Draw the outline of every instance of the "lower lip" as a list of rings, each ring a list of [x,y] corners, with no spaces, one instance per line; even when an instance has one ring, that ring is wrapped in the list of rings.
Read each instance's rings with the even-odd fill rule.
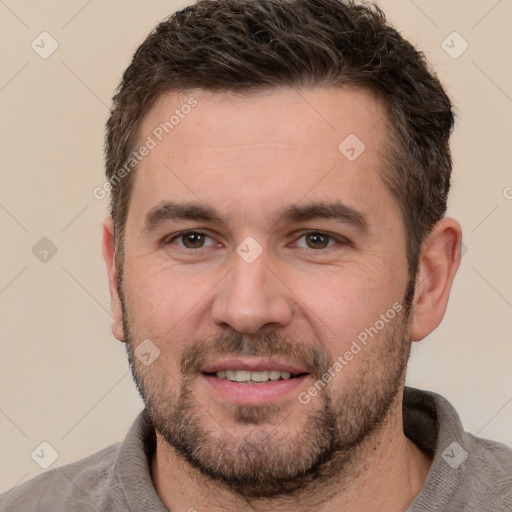
[[[253,384],[245,383],[239,383],[209,375],[201,374],[204,379],[222,398],[238,405],[264,405],[277,400],[293,393],[298,394],[299,388],[303,387],[306,380],[310,378],[310,375],[305,375],[285,380],[279,380]]]

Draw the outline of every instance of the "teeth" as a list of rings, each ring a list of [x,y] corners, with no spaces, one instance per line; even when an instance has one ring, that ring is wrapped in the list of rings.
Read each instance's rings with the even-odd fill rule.
[[[243,382],[251,380],[251,376],[250,374],[251,372],[239,370],[236,370],[235,379],[238,382]]]
[[[291,372],[283,372],[276,370],[255,371],[233,370],[220,370],[215,373],[215,376],[222,379],[239,382],[265,382],[269,380],[273,381],[281,379],[283,380],[287,380],[291,378]]]

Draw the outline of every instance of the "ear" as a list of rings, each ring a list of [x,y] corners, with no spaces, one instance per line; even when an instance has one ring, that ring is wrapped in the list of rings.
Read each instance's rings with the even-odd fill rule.
[[[115,247],[113,231],[113,225],[112,218],[108,217],[103,223],[103,230],[102,247],[103,255],[107,270],[109,287],[111,300],[111,307],[113,319],[112,327],[112,331],[115,337],[120,341],[125,341],[125,336],[122,319],[122,311],[119,288],[119,282],[117,270],[115,262]]]
[[[461,254],[462,231],[459,223],[451,218],[444,218],[437,222],[431,233],[422,245],[422,249],[419,262],[419,271],[416,280],[416,287],[413,301],[411,331],[411,340],[419,341],[436,329],[444,317],[453,280],[460,263]]]

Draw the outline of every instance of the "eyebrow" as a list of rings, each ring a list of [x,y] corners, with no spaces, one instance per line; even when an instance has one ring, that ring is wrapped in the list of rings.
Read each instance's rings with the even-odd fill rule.
[[[274,225],[280,222],[296,223],[320,219],[327,219],[350,225],[364,233],[369,232],[369,221],[364,213],[339,201],[333,202],[314,202],[303,205],[288,205],[279,209],[277,213],[277,219]],[[216,210],[201,203],[180,203],[168,201],[164,201],[149,210],[145,218],[143,232],[151,233],[166,223],[181,220],[191,220],[227,224]]]

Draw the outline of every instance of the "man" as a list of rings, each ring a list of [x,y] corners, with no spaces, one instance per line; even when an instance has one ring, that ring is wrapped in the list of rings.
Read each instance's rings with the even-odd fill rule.
[[[423,339],[441,323],[460,258],[461,228],[454,219],[444,217],[451,172],[449,138],[454,122],[449,98],[421,55],[388,24],[379,8],[336,0],[204,0],[175,14],[156,28],[137,51],[116,93],[106,136],[106,175],[112,190],[111,217],[104,222],[103,247],[111,293],[115,338],[125,342],[133,375],[145,405],[124,441],[72,464],[46,472],[0,497],[0,510],[161,511],[499,511],[512,510],[512,449],[465,433],[455,410],[440,395],[404,387],[411,342]]]

